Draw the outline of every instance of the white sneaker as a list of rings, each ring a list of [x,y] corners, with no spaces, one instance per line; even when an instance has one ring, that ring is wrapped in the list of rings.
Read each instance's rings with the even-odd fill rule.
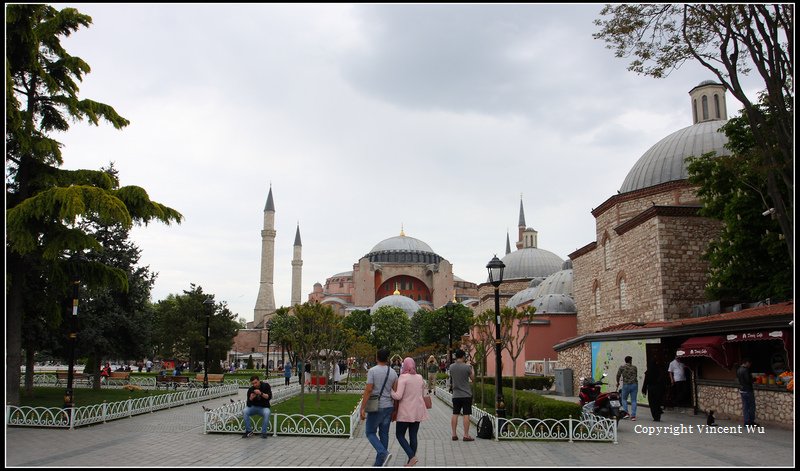
[[[389,464],[390,459],[392,458],[392,454],[390,453],[388,453],[387,456],[382,465],[382,467],[387,467]]]

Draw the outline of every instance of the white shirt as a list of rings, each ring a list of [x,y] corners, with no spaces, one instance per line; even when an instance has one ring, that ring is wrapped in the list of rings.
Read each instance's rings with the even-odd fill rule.
[[[670,363],[668,368],[668,372],[672,373],[674,381],[684,381],[686,380],[684,368],[686,367],[676,359]]]

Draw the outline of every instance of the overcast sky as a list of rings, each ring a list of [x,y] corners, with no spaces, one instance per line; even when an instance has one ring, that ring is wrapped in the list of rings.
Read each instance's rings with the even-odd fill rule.
[[[316,283],[351,267],[379,242],[401,233],[420,239],[453,264],[455,275],[478,284],[486,280],[486,265],[493,255],[504,256],[507,230],[514,244],[521,193],[528,225],[539,232],[539,247],[566,259],[568,254],[596,239],[592,210],[617,192],[631,167],[649,147],[668,134],[691,124],[689,89],[715,76],[699,66],[688,63],[663,80],[636,75],[599,40],[592,39],[601,5],[523,5],[119,4],[53,4],[58,8],[74,5],[94,22],[62,42],[70,53],[84,59],[92,68],[81,85],[81,96],[109,104],[132,123],[121,131],[78,123],[62,136],[65,168],[99,168],[114,162],[123,184],[145,187],[152,199],[180,211],[186,218],[181,225],[136,227],[131,234],[142,251],[141,263],[158,273],[153,300],[200,285],[245,320],[252,320],[259,283],[263,211],[271,181],[276,209],[275,300],[278,306],[290,304],[292,244],[299,221],[303,247],[302,301]],[[760,82],[753,78],[744,82],[754,98]],[[742,107],[728,95],[729,118]]]

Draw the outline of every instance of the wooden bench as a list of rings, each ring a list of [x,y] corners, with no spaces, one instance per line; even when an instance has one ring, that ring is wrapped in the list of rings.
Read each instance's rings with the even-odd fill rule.
[[[162,385],[166,388],[172,387],[177,390],[178,384],[189,385],[189,377],[185,376],[162,376],[156,377],[156,386],[158,390]]]
[[[110,375],[109,380],[115,380],[128,382],[130,378],[130,372],[111,372]]]
[[[214,374],[208,373],[208,383],[210,384],[214,383],[215,384],[222,384],[224,379],[224,374]],[[205,373],[198,373],[195,378],[195,382],[203,383],[205,378]]]
[[[79,382],[84,382],[90,386],[92,377],[89,375],[82,373],[73,373],[73,384],[77,384]],[[58,386],[62,381],[66,384],[68,377],[68,371],[56,371],[57,381]]]

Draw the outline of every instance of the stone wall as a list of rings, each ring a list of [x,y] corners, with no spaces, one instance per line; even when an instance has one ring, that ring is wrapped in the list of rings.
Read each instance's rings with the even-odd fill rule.
[[[582,344],[574,346],[558,352],[558,356],[559,368],[570,368],[573,372],[573,395],[577,397],[580,390],[580,377],[591,377],[591,344],[587,342]]]
[[[774,424],[793,427],[794,423],[794,394],[790,392],[767,390],[755,388],[756,422],[761,425],[768,424]],[[742,405],[740,395],[737,387],[718,386],[698,384],[698,407],[705,413],[714,409],[716,418],[721,418],[742,421]]]

